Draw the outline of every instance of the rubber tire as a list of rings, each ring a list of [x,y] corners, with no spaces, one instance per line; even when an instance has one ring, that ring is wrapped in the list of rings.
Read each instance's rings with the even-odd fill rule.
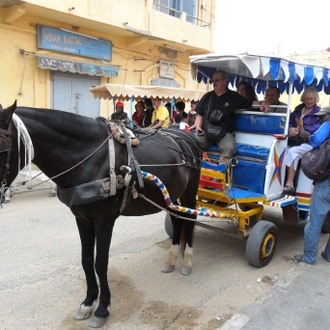
[[[276,226],[272,222],[261,220],[253,227],[248,239],[246,247],[246,257],[249,263],[254,266],[259,268],[268,265],[272,258],[276,247],[278,235],[278,231]],[[266,251],[263,252],[263,245],[266,239],[268,240]],[[266,253],[265,257],[261,256],[264,252]]]
[[[172,223],[170,214],[166,213],[165,220],[165,224],[164,222],[165,228],[165,230],[169,237],[172,238],[173,238],[174,230],[173,225]]]

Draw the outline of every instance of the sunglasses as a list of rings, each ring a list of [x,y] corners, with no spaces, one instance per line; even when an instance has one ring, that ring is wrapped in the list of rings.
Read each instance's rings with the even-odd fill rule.
[[[210,79],[209,82],[211,84],[213,84],[221,81],[223,79],[217,79],[219,78],[215,79]]]

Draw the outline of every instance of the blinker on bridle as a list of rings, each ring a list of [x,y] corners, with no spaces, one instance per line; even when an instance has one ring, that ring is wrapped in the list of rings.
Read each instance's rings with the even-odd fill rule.
[[[4,129],[0,128],[0,154],[5,153],[7,153],[7,157],[6,161],[4,165],[4,171],[3,175],[1,179],[0,188],[0,208],[2,208],[2,204],[4,199],[4,195],[6,190],[7,180],[7,176],[9,172],[9,165],[12,147],[12,142],[11,131],[7,129]]]

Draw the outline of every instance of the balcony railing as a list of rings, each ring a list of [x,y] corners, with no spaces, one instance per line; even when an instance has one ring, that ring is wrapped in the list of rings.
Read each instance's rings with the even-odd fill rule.
[[[154,7],[155,9],[171,16],[176,17],[180,19],[183,12],[171,7],[166,6],[156,2],[153,2]],[[197,25],[199,25],[205,27],[209,26],[211,24],[210,22],[199,18],[195,16],[189,15],[191,14],[186,13],[186,20],[191,23]]]

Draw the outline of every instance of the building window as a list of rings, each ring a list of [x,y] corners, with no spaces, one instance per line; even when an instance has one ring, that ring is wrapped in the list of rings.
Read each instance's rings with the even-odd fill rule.
[[[180,18],[181,14],[181,12],[186,12],[187,16],[187,21],[196,24],[197,19],[196,14],[196,4],[197,0],[155,0],[154,3],[156,6],[156,10],[160,11],[167,14],[175,17]]]

